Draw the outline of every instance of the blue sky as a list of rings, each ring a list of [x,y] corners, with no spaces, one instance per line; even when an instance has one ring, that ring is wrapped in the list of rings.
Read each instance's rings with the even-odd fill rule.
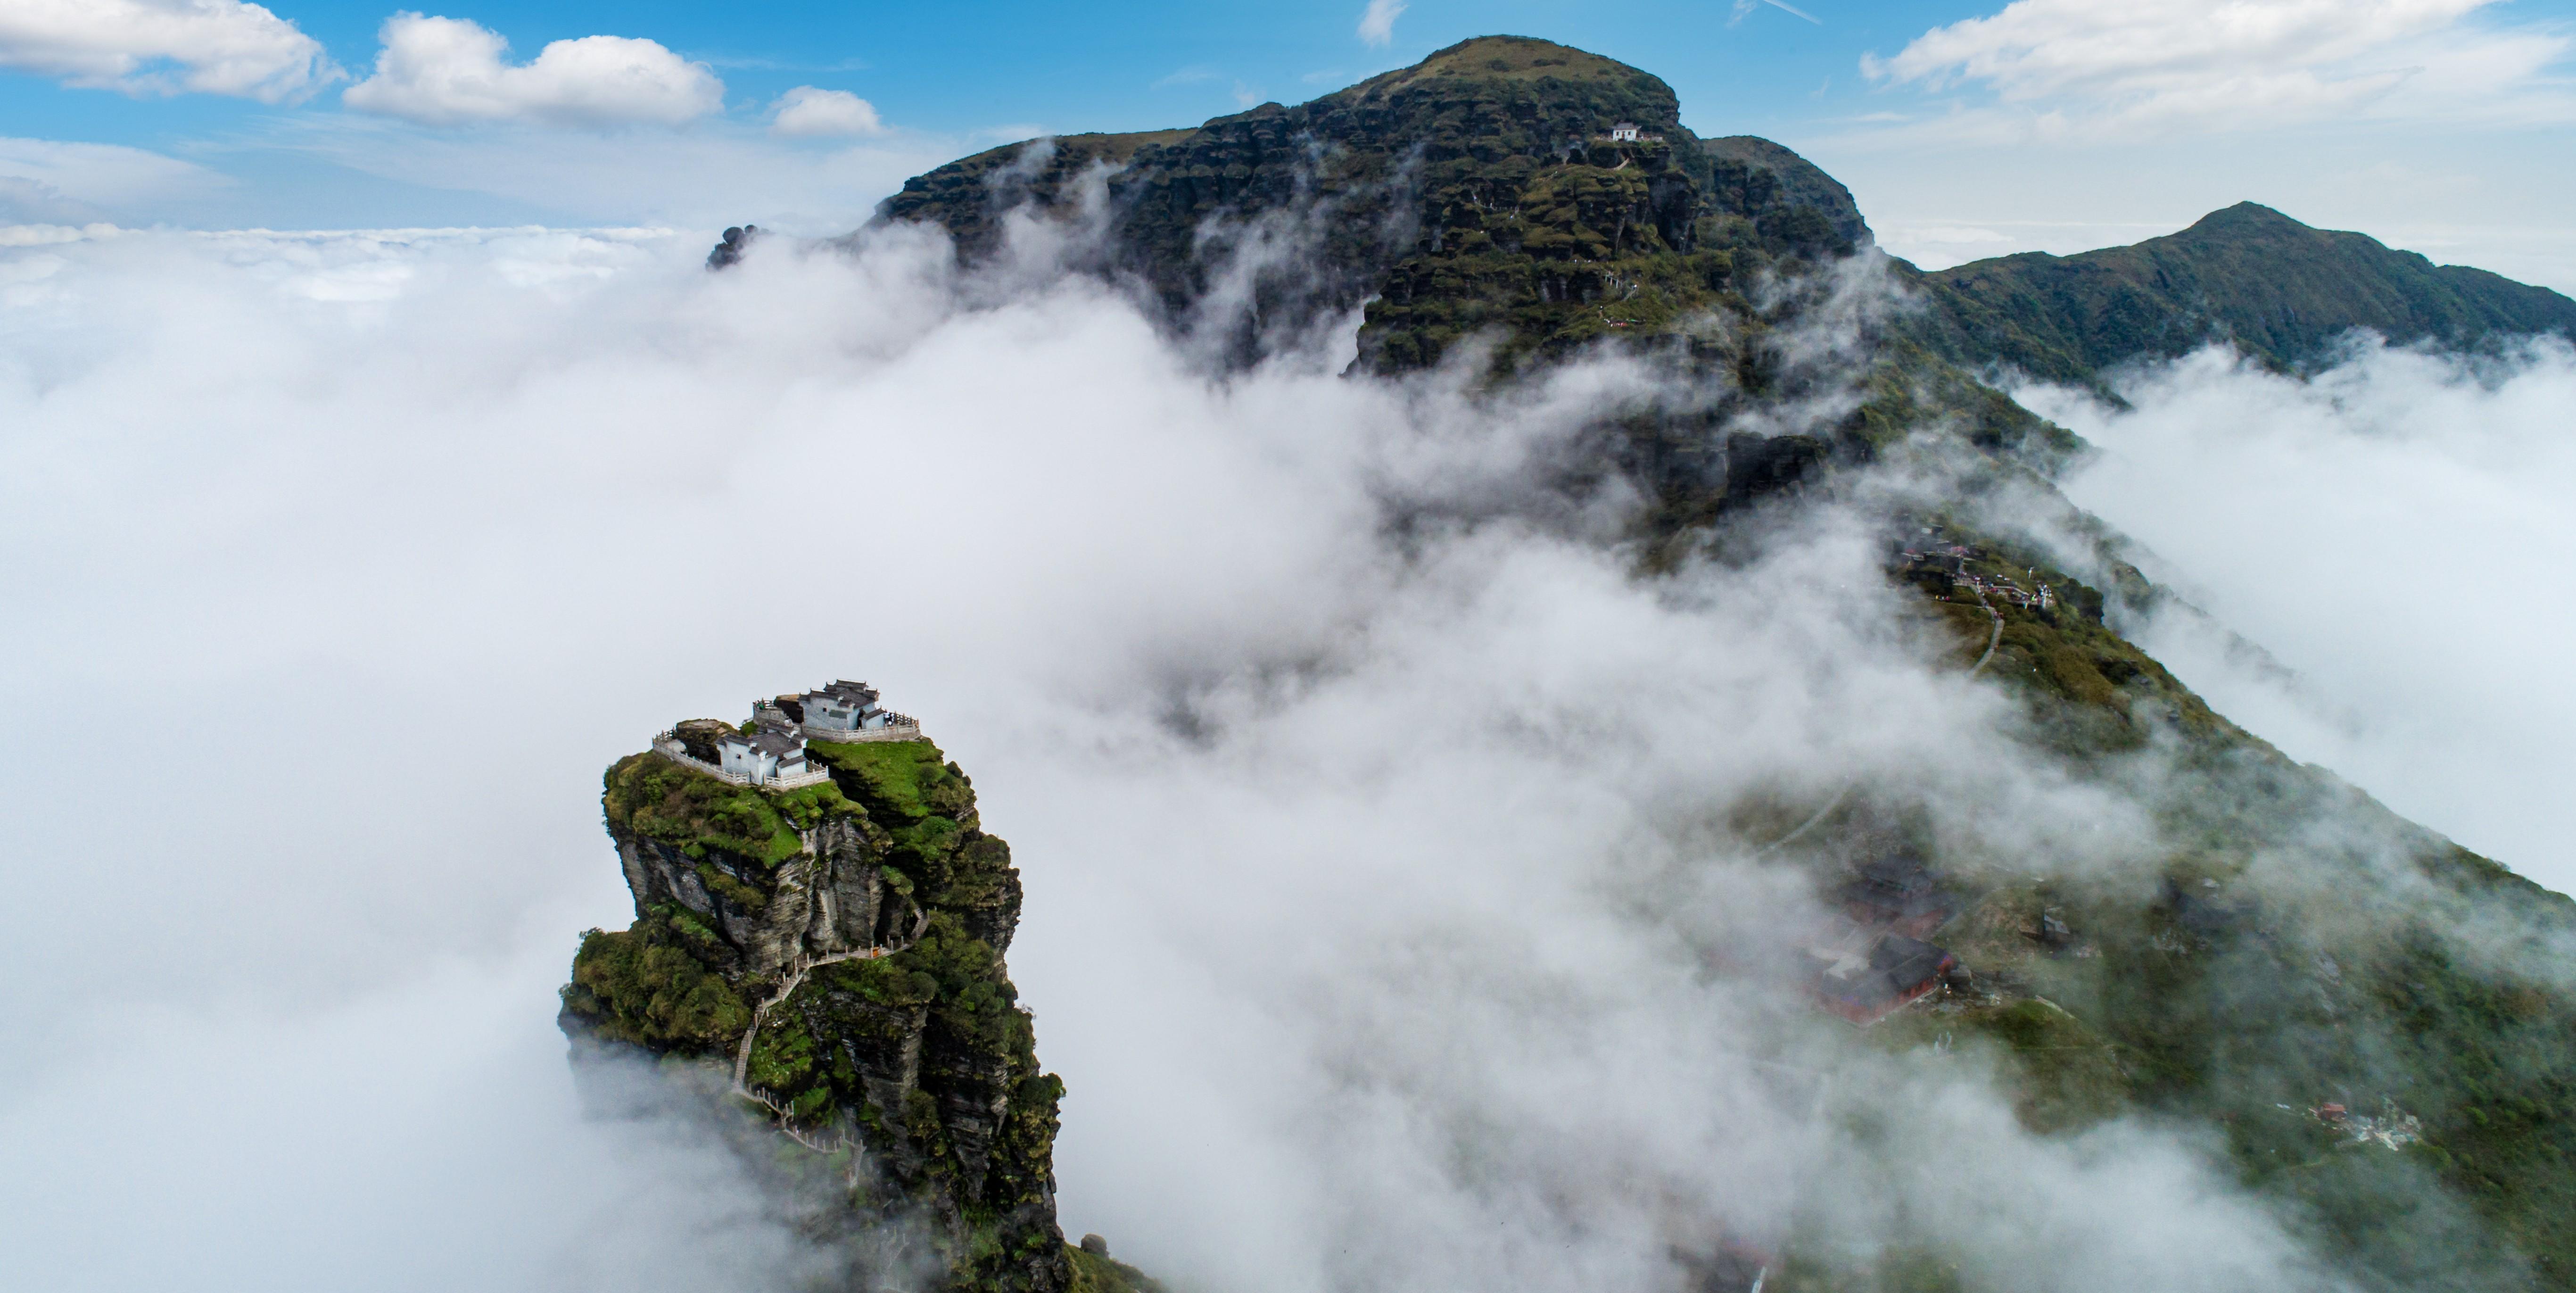
[[[2574,0],[1650,0],[1626,5],[1367,0],[1299,7],[1246,4],[713,5],[469,0],[401,17],[383,1],[85,0],[78,12],[0,1],[0,222],[312,227],[527,223],[707,226],[751,218],[815,233],[848,226],[905,176],[959,154],[1038,132],[1186,125],[1266,98],[1296,103],[1471,35],[1502,31],[1554,38],[1642,66],[1671,82],[1701,134],[1760,133],[1801,149],[1851,185],[1890,248],[1934,264],[2029,247],[2063,250],[2145,237],[2242,198],[2524,277],[2576,287]]]

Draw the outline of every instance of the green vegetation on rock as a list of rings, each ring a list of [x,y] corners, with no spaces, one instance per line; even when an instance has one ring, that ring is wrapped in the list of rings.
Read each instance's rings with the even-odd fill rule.
[[[1104,1254],[1090,1252],[1068,1244],[1067,1256],[1073,1267],[1072,1293],[1165,1293],[1164,1286],[1137,1269]]]
[[[1052,1148],[1063,1085],[1035,1059],[1033,1024],[1009,979],[1003,956],[1016,925],[1021,891],[1005,844],[980,832],[970,781],[928,741],[811,744],[832,781],[784,793],[730,784],[652,753],[628,757],[609,769],[601,802],[638,905],[630,930],[585,934],[563,997],[562,1025],[580,1047],[633,1046],[726,1081],[758,1008],[760,1024],[742,1055],[743,1090],[796,1136],[764,1170],[800,1193],[841,1193],[840,1202],[799,1204],[842,1217],[831,1233],[897,1218],[932,1230],[954,1287],[1056,1293],[1075,1278],[1053,1218]]]
[[[700,951],[715,941],[712,932],[683,912],[663,910],[641,916],[629,930],[613,933],[591,930],[584,935],[575,957],[572,980],[563,990],[564,1011],[585,1021],[598,1035],[651,1048],[698,1048],[721,1045],[739,1036],[750,1020],[750,1010],[732,985],[700,959]]]
[[[620,761],[607,773],[603,806],[612,827],[677,845],[692,858],[703,857],[712,850],[775,864],[797,855],[803,847],[797,831],[835,812],[847,811],[848,803],[830,782],[782,794],[729,784],[651,754],[636,754]]]
[[[809,756],[835,770],[837,783],[851,785],[850,795],[876,813],[912,819],[936,814],[959,820],[972,813],[971,784],[953,762],[945,762],[936,746],[926,740],[839,743],[819,741],[809,743]]]

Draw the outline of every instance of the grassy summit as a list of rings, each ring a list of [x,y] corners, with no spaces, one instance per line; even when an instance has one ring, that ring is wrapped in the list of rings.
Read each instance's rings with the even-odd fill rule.
[[[1661,89],[1661,81],[1617,61],[1542,39],[1505,35],[1475,37],[1435,52],[1413,67],[1387,72],[1339,92],[1335,98],[1389,96],[1431,78],[1465,78],[1484,81],[1587,82],[1627,86],[1644,77]]]

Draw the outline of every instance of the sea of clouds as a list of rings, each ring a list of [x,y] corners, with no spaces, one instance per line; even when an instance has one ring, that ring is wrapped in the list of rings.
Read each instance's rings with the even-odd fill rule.
[[[2143,644],[2229,715],[2300,759],[2329,767],[2403,813],[2562,892],[2576,885],[2576,803],[2563,788],[2576,719],[2576,677],[2564,665],[2576,568],[2576,350],[2553,338],[2470,357],[2356,337],[2338,361],[2308,379],[2267,372],[2217,348],[2118,381],[2126,410],[2065,390],[2023,390],[2025,404],[2086,436],[2101,452],[2066,482],[2070,497],[2142,542],[2148,575],[2175,586],[2206,618],[2179,606],[2138,627]]]
[[[1616,539],[1627,497],[1532,484],[1600,409],[1657,397],[1651,373],[1606,360],[1506,396],[1470,396],[1454,378],[1343,379],[1351,337],[1224,378],[1111,289],[1054,271],[1043,246],[991,278],[962,283],[935,237],[898,230],[837,256],[770,245],[734,273],[702,273],[703,235],[543,230],[206,235],[88,230],[0,247],[0,585],[15,666],[0,676],[13,936],[0,946],[0,1239],[31,1286],[285,1289],[791,1287],[804,1259],[702,1127],[580,1118],[552,1015],[577,932],[632,915],[597,812],[598,771],[667,724],[846,675],[874,680],[975,776],[987,827],[1012,841],[1029,893],[1012,971],[1068,1094],[1058,1156],[1063,1220],[1186,1289],[1676,1287],[1673,1250],[1814,1238],[1851,1257],[1933,1235],[1974,1287],[2324,1288],[2292,1218],[2235,1191],[2193,1134],[2131,1120],[2052,1140],[2023,1133],[1977,1052],[1891,1063],[1740,967],[1775,962],[1812,906],[1806,883],[1731,828],[1747,800],[1817,803],[1857,775],[1927,796],[1944,837],[2031,867],[2119,869],[2154,854],[2137,809],[2022,756],[2015,707],[1962,675],[1879,575],[1876,538],[1823,509],[1740,560],[1641,583]],[[2394,652],[2340,675],[2331,627],[2255,605],[2258,527],[2213,550],[2181,541],[2207,494],[2163,491],[2148,451],[2206,387],[2240,410],[2315,398],[2210,359],[2116,413],[2051,405],[2110,452],[2080,492],[2171,558],[2187,586],[2364,720],[2341,751],[2469,750],[2526,718],[2491,689],[2371,691]],[[2346,487],[2424,492],[2407,463],[2446,459],[2499,492],[2542,447],[2446,437],[2448,403],[2379,429],[2393,458]],[[2440,607],[2465,633],[2300,587],[2314,619],[2491,660],[2520,612],[2469,596]],[[2481,409],[2565,365],[2542,354],[2447,391]],[[2426,812],[2474,842],[2519,820],[2437,795]],[[2270,453],[2339,457],[2328,406]],[[2214,475],[2256,484],[2254,450]]]

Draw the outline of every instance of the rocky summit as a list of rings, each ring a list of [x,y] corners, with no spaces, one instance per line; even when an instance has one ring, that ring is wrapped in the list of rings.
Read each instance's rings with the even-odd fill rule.
[[[786,1216],[842,1266],[838,1282],[927,1282],[1028,1293],[1129,1287],[1137,1276],[1105,1255],[1067,1245],[1055,1224],[1052,1155],[1062,1083],[1037,1063],[1031,1014],[1018,1005],[1004,959],[1019,917],[1022,889],[1005,842],[980,830],[971,780],[914,726],[810,728],[799,697],[779,697],[743,723],[694,719],[607,770],[601,805],[636,908],[628,930],[583,935],[559,1016],[594,1102],[611,1112],[633,1105],[613,1061],[640,1053],[656,1057],[663,1079],[708,1110],[732,1105],[754,1112],[758,1124],[726,1124]]]
[[[1830,501],[1870,515],[1913,614],[2020,707],[2021,740],[2071,780],[2110,786],[2147,751],[2168,769],[2144,806],[2171,847],[2154,875],[2085,881],[2037,876],[1944,840],[1901,795],[1867,787],[1775,817],[1779,845],[1850,913],[1817,999],[1896,1050],[1979,1036],[1998,1048],[2031,1129],[2068,1136],[2128,1116],[2191,1128],[2356,1288],[2576,1288],[2576,994],[2530,968],[2576,933],[2576,905],[2408,821],[2216,713],[2128,635],[2176,595],[2141,576],[2126,540],[2058,495],[2055,479],[2086,447],[2009,398],[2006,371],[2093,384],[2118,365],[2226,342],[2281,370],[2318,363],[2354,331],[2473,349],[2576,328],[2576,302],[2244,204],[2165,239],[2073,257],[2012,256],[1928,274],[1880,255],[1846,188],[1779,144],[1690,133],[1669,87],[1648,73],[1542,40],[1489,36],[1296,107],[1269,104],[1186,129],[1043,139],[977,154],[909,181],[877,218],[939,225],[968,265],[1010,254],[1015,220],[1059,223],[1083,270],[1132,286],[1170,329],[1225,366],[1253,363],[1357,319],[1357,374],[1395,376],[1451,365],[1488,393],[1587,355],[1623,354],[1694,399],[1605,409],[1554,485],[1578,495],[1615,478],[1644,500],[1623,540],[1646,580],[1688,561],[1732,561],[1792,510]],[[639,904],[635,929],[586,939],[564,1015],[576,1036],[705,1059],[820,1154],[861,1148],[884,1176],[849,1178],[865,1207],[918,1209],[959,1282],[1050,1289],[1080,1274],[1049,1227],[1047,1149],[1056,1085],[1038,1069],[1001,964],[1018,898],[1005,850],[977,831],[963,774],[928,747],[816,745],[831,783],[771,795],[641,754],[611,770],[607,814]],[[1903,1235],[1875,1258],[1825,1251],[1781,1254],[1777,1288],[1938,1288],[1940,1235]]]
[[[1665,334],[1713,307],[1745,314],[1741,289],[1778,259],[1847,253],[1871,237],[1847,190],[1791,152],[1755,138],[1701,140],[1680,124],[1678,99],[1660,79],[1613,61],[1538,39],[1480,38],[1294,108],[1271,103],[1186,130],[1058,138],[986,151],[911,180],[881,207],[880,218],[939,222],[971,259],[994,249],[1001,213],[1024,202],[1043,212],[1097,211],[1106,224],[1112,267],[1142,275],[1174,317],[1231,329],[1240,354],[1366,304],[1360,345],[1366,366],[1389,372],[1431,366],[1469,337],[1497,338],[1501,361],[1558,355],[1605,336]],[[1211,317],[1210,297],[1244,308]]]
[[[1295,339],[1320,316],[1362,308],[1361,365],[1382,372],[1430,366],[1471,337],[1495,344],[1499,363],[1563,356],[1592,343],[1695,337],[1699,354],[1759,362],[1761,350],[1724,334],[1782,323],[1781,287],[1871,246],[1871,231],[1846,187],[1790,149],[1754,136],[1701,139],[1681,124],[1675,93],[1652,74],[1542,39],[1481,37],[1294,108],[1272,103],[1186,129],[1051,137],[984,151],[914,178],[879,207],[878,220],[931,222],[948,230],[967,261],[993,255],[1010,210],[1097,223],[1105,270],[1141,276],[1176,322],[1235,326],[1244,345]],[[2576,332],[2576,302],[2549,290],[2388,248],[2363,235],[2316,230],[2248,201],[2165,238],[2065,258],[2030,252],[1928,273],[1893,265],[1925,307],[1890,331],[1970,368],[2003,362],[2040,377],[2079,381],[2131,358],[2172,356],[2217,339],[2276,364],[2308,361],[2350,329],[2465,346],[2503,335]]]

